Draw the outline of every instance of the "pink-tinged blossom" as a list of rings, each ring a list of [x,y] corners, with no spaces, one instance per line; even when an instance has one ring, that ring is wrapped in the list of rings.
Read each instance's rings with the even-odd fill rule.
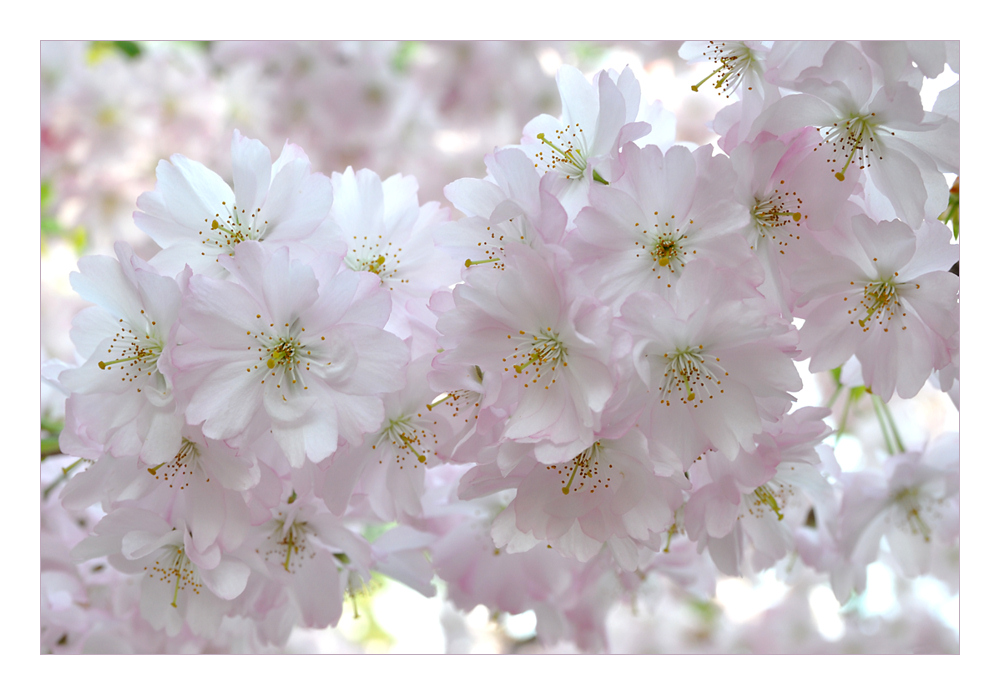
[[[238,457],[235,451],[222,442],[206,439],[196,427],[184,426],[180,447],[173,456],[152,466],[134,457],[120,459],[105,455],[68,481],[61,494],[64,504],[71,509],[81,509],[98,502],[107,509],[124,500],[145,498],[160,489],[168,496],[208,484],[215,488],[237,492],[248,490],[259,482],[261,475],[257,460]]]
[[[451,432],[450,418],[440,410],[429,407],[437,394],[428,387],[427,376],[431,360],[429,355],[409,363],[401,390],[383,396],[385,415],[380,427],[368,435],[360,445],[344,449],[322,466],[325,470],[320,493],[332,513],[342,516],[353,494],[357,503],[365,502],[376,517],[386,521],[422,515],[421,501],[425,471],[440,463],[438,456],[439,438],[446,438]]]
[[[332,197],[328,179],[320,173],[311,173],[308,157],[299,147],[286,143],[279,158],[272,164],[270,152],[262,142],[243,137],[237,129],[232,138],[233,189],[206,166],[178,154],[158,164],[156,189],[139,196],[134,222],[163,249],[151,262],[166,272],[176,273],[189,264],[195,272],[223,275],[224,271],[217,262],[220,256],[231,256],[240,243],[257,240],[270,246],[287,246],[307,240],[329,214]],[[317,241],[320,248],[326,248],[327,242]]]
[[[947,186],[942,172],[958,172],[958,125],[956,121],[923,110],[918,90],[904,83],[882,84],[874,77],[869,63],[857,49],[844,42],[836,42],[827,53],[821,66],[804,70],[794,85],[804,93],[785,96],[763,112],[754,125],[751,136],[764,131],[778,135],[806,126],[815,126],[825,140],[821,148],[830,160],[831,186],[845,185],[845,173],[852,164],[863,170],[874,189],[887,198],[899,217],[912,226],[917,226],[926,218],[935,218],[947,204]]]
[[[535,462],[525,476],[516,469],[508,475],[507,482],[518,487],[516,497],[497,518],[493,527],[493,541],[512,552],[522,551],[542,541],[565,555],[584,562],[596,556],[606,543],[617,564],[627,571],[635,571],[639,562],[639,546],[659,545],[659,534],[667,530],[683,500],[681,491],[690,486],[682,476],[666,477],[656,475],[648,461],[649,455],[644,436],[634,427],[617,438],[600,438],[592,445],[565,463],[544,465]]]
[[[473,463],[477,461],[480,453],[485,447],[495,444],[498,437],[492,436],[491,427],[479,428],[480,405],[483,391],[483,370],[476,365],[448,364],[435,359],[427,376],[429,386],[436,396],[431,405],[432,409],[442,412],[453,422],[450,434],[439,441],[438,453],[442,459],[454,462]],[[453,293],[449,290],[436,292],[431,299],[431,309],[440,315],[455,309]]]
[[[194,550],[204,555],[215,544],[222,552],[232,552],[240,546],[250,525],[250,512],[241,492],[254,486],[261,478],[257,461],[241,459],[222,442],[205,439],[196,428],[187,426],[179,449],[173,457],[154,466],[145,464],[133,457],[122,459],[104,456],[70,479],[62,491],[61,498],[68,509],[81,509],[98,502],[108,511],[123,505],[139,503],[147,510],[170,511],[175,523],[183,521],[191,534]]]
[[[330,214],[332,236],[348,248],[343,263],[352,270],[373,273],[378,277],[382,286],[390,290],[393,308],[386,329],[403,339],[420,336],[417,353],[433,350],[433,325],[436,319],[427,307],[428,299],[433,291],[444,285],[451,285],[459,280],[459,264],[450,261],[433,242],[434,230],[449,217],[436,201],[419,206],[417,195],[417,181],[413,176],[395,175],[383,181],[372,171],[365,169],[356,172],[349,166],[343,174],[332,173],[333,202]]]
[[[515,148],[504,148],[486,156],[487,177],[483,179],[463,178],[448,185],[444,191],[446,196],[465,217],[440,227],[435,236],[437,242],[449,248],[469,266],[485,264],[501,270],[504,266],[505,248],[512,244],[524,244],[540,252],[556,253],[554,246],[562,242],[567,226],[567,213],[553,191],[554,176],[539,178],[533,164],[524,152]]]
[[[850,219],[850,228],[843,233],[822,238],[829,255],[801,269],[792,279],[804,291],[797,313],[806,320],[800,332],[802,353],[810,359],[810,370],[816,372],[840,366],[853,354],[860,360],[865,383],[886,401],[895,393],[907,399],[916,395],[934,369],[942,369],[951,363],[949,343],[958,330],[958,277],[947,271],[958,258],[958,246],[949,243],[950,231],[938,221],[928,222],[915,231],[900,221],[877,223],[862,214]]]
[[[793,533],[796,527],[802,525],[815,501],[823,502],[832,497],[832,490],[819,470],[819,457],[814,448],[831,430],[822,420],[830,411],[817,408],[801,408],[784,417],[779,423],[765,425],[763,432],[755,436],[756,449],[752,452],[741,451],[734,461],[729,461],[717,453],[709,453],[689,470],[695,488],[684,508],[684,524],[689,537],[697,541],[700,550],[706,548],[721,571],[731,575],[760,571],[772,566],[795,547]]]
[[[794,302],[786,275],[803,262],[803,250],[798,242],[803,234],[825,230],[833,225],[848,198],[855,190],[859,172],[855,169],[849,169],[845,186],[830,187],[828,166],[817,146],[822,140],[813,128],[804,128],[777,138],[767,133],[761,134],[753,143],[743,142],[732,150],[731,159],[736,175],[733,198],[749,212],[749,219],[739,231],[744,235],[764,267],[766,279],[759,289],[767,297],[775,302],[785,316],[791,316],[790,304]]]
[[[557,172],[558,185],[553,189],[572,219],[586,203],[588,188],[594,180],[606,184],[612,177],[612,159],[624,144],[648,134],[652,128],[648,123],[636,122],[641,98],[639,84],[631,70],[627,67],[616,80],[606,71],[599,73],[590,84],[578,69],[563,64],[556,76],[562,102],[561,118],[542,113],[525,126],[519,148],[530,156],[540,175],[550,171]]]
[[[360,444],[364,434],[377,429],[384,415],[379,395],[396,389],[410,353],[403,342],[382,329],[389,315],[391,299],[374,274],[345,270],[319,283],[310,267],[289,259],[288,251],[277,249],[269,255],[259,242],[241,243],[232,258],[224,256],[223,265],[231,274],[230,282],[199,275],[190,280],[182,321],[191,338],[176,349],[176,362],[181,372],[178,376],[191,396],[185,413],[190,424],[203,423],[204,434],[242,449],[269,431],[293,467],[301,466],[306,459],[317,463],[335,451],[341,438],[354,445]]]
[[[747,244],[731,233],[747,224],[748,212],[732,201],[733,171],[727,157],[711,157],[711,147],[701,148],[694,153],[681,146],[671,147],[665,154],[653,145],[642,148],[630,143],[623,148],[620,159],[622,174],[610,186],[595,186],[591,188],[588,206],[576,217],[577,232],[572,249],[577,267],[589,280],[597,297],[618,307],[630,293],[643,290],[666,294],[681,275],[686,264],[696,258],[706,258],[746,275],[751,286],[759,285],[763,278]]]
[[[861,41],[860,46],[862,51],[882,73],[884,82],[888,84],[900,81],[906,81],[919,89],[924,77],[935,78],[943,72],[946,64],[950,65],[957,74],[959,66],[959,41],[947,41],[921,40],[923,41]]]
[[[903,453],[888,459],[884,474],[868,471],[843,474],[844,491],[840,517],[839,542],[844,558],[854,564],[866,565],[877,560],[881,538],[885,536],[891,554],[907,577],[911,578],[929,572],[934,546],[957,543],[959,532],[959,446],[957,433],[949,433],[932,442],[923,452]]]
[[[538,254],[520,245],[508,248],[507,269],[479,268],[468,271],[465,282],[454,289],[455,308],[441,316],[437,324],[444,353],[435,358],[437,364],[477,366],[483,373],[482,409],[494,405],[511,413],[501,437],[520,443],[553,445],[546,460],[564,460],[593,443],[593,430],[615,384],[609,367],[612,345],[610,310],[584,295],[569,276],[552,270]]]
[[[933,373],[930,379],[934,384],[949,396],[955,406],[956,410],[960,410],[960,356],[959,343],[960,333],[956,332],[949,344],[949,350],[952,356],[950,364]]]
[[[174,329],[181,302],[181,289],[173,278],[161,276],[131,251],[125,243],[116,244],[117,260],[102,256],[88,256],[79,261],[81,272],[71,274],[71,283],[83,298],[98,305],[81,311],[74,320],[71,335],[79,352],[87,360],[79,367],[62,371],[59,378],[62,385],[71,392],[67,416],[67,451],[74,450],[74,443],[81,440],[99,442],[114,456],[140,455],[146,461],[155,462],[171,455],[179,448],[181,420],[176,411],[170,375],[170,363]]]
[[[447,530],[430,548],[436,573],[448,586],[448,599],[461,609],[469,611],[482,603],[492,610],[517,614],[546,603],[570,586],[576,561],[564,558],[552,550],[539,546],[524,553],[510,554],[496,547],[490,536],[490,524],[496,512],[496,500],[479,500],[465,507],[454,507],[455,512]]]
[[[903,81],[919,89],[924,76],[931,78],[937,77],[948,63],[957,74],[959,66],[959,41],[861,41],[849,43],[864,54],[881,75],[883,82],[887,84]],[[772,49],[770,65],[766,78],[775,84],[784,87],[794,88],[807,70],[817,68],[823,64],[824,58],[835,42],[831,41],[776,41]]]
[[[268,613],[275,612],[269,619],[276,619],[290,611],[293,624],[297,623],[316,628],[335,625],[341,617],[345,592],[354,588],[348,578],[356,575],[362,581],[370,580],[371,548],[367,542],[343,526],[341,522],[323,509],[320,501],[306,494],[292,492],[282,504],[273,510],[273,518],[252,529],[242,554],[253,571],[247,594],[241,601],[246,611],[266,622]]]
[[[738,96],[741,128],[738,133],[739,139],[745,139],[753,120],[769,105],[779,98],[778,89],[764,79],[771,42],[751,41],[687,41],[678,50],[679,57],[690,62],[710,61],[717,66],[710,74],[697,84],[690,88],[697,93],[706,82],[719,94],[727,97]]]
[[[212,637],[218,629],[223,616],[232,606],[231,601],[242,593],[246,586],[250,571],[245,563],[213,546],[212,552],[201,554],[194,549],[192,536],[183,524],[173,525],[153,512],[134,507],[122,507],[103,518],[94,528],[95,535],[83,540],[73,551],[74,558],[84,560],[107,555],[109,563],[116,569],[127,574],[141,574],[141,615],[156,629],[164,629],[168,635],[177,635],[185,623],[197,636]]]
[[[795,335],[789,323],[766,311],[761,299],[744,298],[742,286],[710,264],[699,260],[689,264],[671,296],[666,297],[639,291],[626,300],[616,324],[633,336],[632,356],[637,377],[648,390],[648,406],[638,425],[648,437],[654,460],[671,461],[676,468],[686,470],[701,455],[712,448],[732,461],[741,449],[752,450],[753,436],[761,431],[763,422],[774,422],[787,410],[794,398],[789,394],[802,386],[793,362]]]

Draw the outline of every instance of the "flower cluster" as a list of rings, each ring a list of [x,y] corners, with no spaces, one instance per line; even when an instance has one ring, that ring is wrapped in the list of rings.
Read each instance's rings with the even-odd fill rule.
[[[908,577],[928,572],[935,545],[957,546],[957,437],[940,438],[923,453],[900,452],[882,469],[843,473],[826,445],[829,410],[795,403],[803,384],[797,362],[818,373],[857,362],[865,389],[879,399],[912,398],[931,379],[958,391],[958,248],[939,216],[949,204],[947,175],[958,174],[958,113],[944,92],[933,112],[923,110],[918,86],[958,60],[948,43],[685,43],[681,55],[718,64],[709,81],[737,100],[715,118],[720,148],[679,145],[659,103],[648,103],[632,70],[602,71],[591,80],[567,65],[556,74],[563,110],[528,121],[521,142],[486,155],[486,178],[455,180],[443,190],[453,209],[418,201],[416,179],[348,167],[343,173],[315,173],[304,150],[287,143],[275,161],[265,144],[234,132],[231,149],[232,186],[206,166],[178,154],[159,163],[155,189],[140,195],[134,224],[160,248],[147,262],[119,242],[116,257],[84,257],[70,282],[89,306],[74,321],[72,338],[82,360],[57,377],[68,395],[61,450],[87,463],[60,490],[65,509],[104,512],[71,553],[76,562],[100,561],[135,579],[137,615],[156,631],[211,643],[237,631],[244,649],[283,646],[293,628],[336,625],[344,605],[380,572],[431,596],[436,573],[456,607],[514,614],[534,609],[542,642],[571,641],[582,651],[607,648],[606,617],[618,600],[660,580],[707,599],[718,575],[750,575],[780,564],[824,576],[842,603],[865,588],[865,568],[879,557],[880,540]]]

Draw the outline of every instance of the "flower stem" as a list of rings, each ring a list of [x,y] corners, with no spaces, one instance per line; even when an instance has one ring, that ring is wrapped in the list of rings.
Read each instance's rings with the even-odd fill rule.
[[[85,461],[86,459],[81,458],[68,466],[63,468],[60,477],[58,478],[43,490],[43,499],[46,499],[53,489],[63,482],[69,477],[69,473],[79,464]]]
[[[885,402],[878,396],[873,394],[873,400],[877,401],[881,407],[885,419],[888,425],[898,453],[903,453],[905,450],[902,440],[895,423],[890,410]]]

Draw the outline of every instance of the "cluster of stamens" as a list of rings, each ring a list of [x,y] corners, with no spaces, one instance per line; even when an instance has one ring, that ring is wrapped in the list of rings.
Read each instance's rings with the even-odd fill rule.
[[[774,193],[766,198],[755,198],[755,203],[750,212],[752,220],[758,232],[758,237],[754,241],[753,245],[756,250],[758,239],[765,238],[770,239],[780,247],[788,245],[788,239],[800,239],[799,235],[788,231],[786,240],[784,232],[779,236],[778,229],[793,223],[796,228],[801,227],[801,220],[808,217],[801,214],[802,199],[798,197],[795,191],[782,193],[779,189],[774,189]],[[783,254],[784,250],[779,247],[779,252]],[[782,179],[780,185],[785,183]]]
[[[266,560],[281,565],[286,572],[293,573],[302,566],[305,561],[314,558],[316,554],[308,542],[308,526],[306,522],[296,521],[286,525],[284,519],[280,518],[275,521],[275,529],[268,538],[271,543],[271,547],[266,548],[263,554]],[[255,551],[260,554],[260,548]]]
[[[759,519],[770,511],[774,513],[779,521],[783,519],[782,509],[787,505],[788,498],[792,495],[792,489],[779,481],[773,479],[769,482],[758,487],[751,493],[745,497],[749,511],[753,516]]]
[[[174,583],[174,591],[171,606],[177,608],[177,599],[179,592],[183,589],[191,589],[197,595],[203,587],[196,569],[187,557],[182,547],[170,546],[167,551],[160,559],[155,561],[152,567],[144,567],[144,571],[148,571],[151,578]]]
[[[867,332],[877,325],[885,332],[889,332],[889,323],[898,313],[901,319],[907,316],[898,297],[896,281],[892,279],[871,281],[864,285],[858,305],[848,309],[848,315],[852,317],[850,321],[851,326],[855,324],[861,327],[863,332]],[[849,301],[849,297],[845,296],[844,301]],[[854,281],[850,281],[851,286],[855,285]],[[906,330],[905,324],[901,329]]]
[[[492,264],[495,269],[503,270],[505,266],[503,259],[505,246],[512,238],[522,243],[530,243],[525,236],[535,236],[530,230],[530,223],[522,216],[517,218],[510,218],[506,221],[501,221],[497,226],[491,225],[486,226],[486,231],[489,235],[488,239],[484,239],[475,245],[487,255],[485,259],[478,260],[466,259],[465,267],[471,267],[475,265]]]
[[[428,454],[436,453],[437,441],[436,431],[429,429],[438,423],[432,416],[429,420],[420,413],[416,413],[414,416],[406,415],[390,420],[381,431],[372,447],[373,451],[386,442],[395,457],[395,463],[402,471],[412,455],[419,464],[426,465]],[[384,457],[380,457],[379,464],[384,464]],[[412,464],[413,468],[418,468],[418,464]]]
[[[662,354],[665,363],[664,380],[661,390],[661,404],[671,406],[671,395],[676,393],[683,402],[692,404],[695,409],[707,399],[714,399],[713,391],[723,383],[718,375],[726,376],[730,375],[719,366],[719,358],[704,354],[702,344],[696,350],[690,348]],[[718,388],[718,393],[723,395],[724,389]]]
[[[598,441],[566,463],[547,465],[546,470],[555,472],[560,476],[562,485],[561,490],[564,495],[587,489],[590,494],[602,488],[609,489],[613,478],[612,470],[614,465],[610,463],[603,464],[599,456],[602,445]],[[618,475],[625,475],[620,470]]]
[[[320,364],[319,355],[314,355],[315,347],[302,342],[299,335],[307,330],[296,321],[292,323],[284,323],[284,335],[276,335],[274,330],[262,330],[255,333],[248,330],[247,334],[253,341],[246,349],[251,352],[255,346],[258,352],[257,363],[247,368],[247,372],[260,369],[265,370],[260,383],[265,384],[268,376],[275,377],[275,387],[280,389],[283,381],[288,389],[301,382],[303,371],[311,371],[311,365]],[[267,329],[274,329],[275,323],[270,323]],[[325,336],[321,336],[319,341],[326,341]],[[326,362],[324,366],[330,366],[333,362]],[[256,318],[262,318],[259,313]]]
[[[871,120],[877,115],[873,112],[869,114],[851,116],[841,121],[835,122],[831,125],[817,128],[824,138],[824,143],[820,143],[814,151],[824,144],[831,144],[833,151],[826,162],[834,165],[831,171],[839,181],[845,181],[845,173],[857,154],[857,162],[861,170],[872,165],[873,158],[883,159],[879,153],[881,148],[881,134],[888,132],[891,136],[896,134]],[[839,172],[836,168],[843,157],[844,163]]]
[[[119,327],[112,339],[112,343],[107,352],[112,359],[97,362],[100,370],[109,370],[116,364],[121,373],[121,381],[130,383],[141,377],[152,377],[157,371],[157,363],[162,347],[156,334],[150,335],[157,322],[151,321],[149,327],[138,336],[123,319],[119,319]],[[145,315],[144,309],[141,314]]]
[[[428,411],[432,411],[436,408],[443,406],[446,410],[450,410],[452,418],[457,418],[460,414],[465,413],[464,422],[469,423],[469,414],[475,419],[479,417],[475,413],[480,404],[480,400],[481,394],[477,392],[463,389],[458,389],[440,396],[431,403],[426,405]]]
[[[217,213],[214,218],[204,220],[210,227],[197,233],[203,237],[201,244],[206,245],[213,254],[224,253],[232,256],[236,246],[243,241],[258,240],[262,239],[266,234],[268,221],[264,220],[258,224],[258,216],[262,210],[258,208],[247,217],[246,209],[237,210],[236,205],[222,201],[223,212]],[[203,251],[201,255],[207,255]]]
[[[178,490],[185,490],[189,485],[189,481],[185,480],[185,476],[193,477],[198,467],[198,449],[194,443],[184,438],[180,449],[173,459],[146,469],[157,481],[168,482],[170,488],[174,487],[175,478],[180,477]],[[206,477],[206,483],[211,481]]]
[[[514,371],[513,378],[523,377],[525,389],[542,379],[546,390],[555,383],[558,374],[557,367],[566,366],[567,350],[560,340],[557,333],[553,333],[550,326],[536,334],[532,334],[528,339],[526,332],[521,330],[516,337],[511,334],[507,335],[508,340],[516,341],[517,345],[509,358],[502,358],[504,372]]]
[[[664,269],[675,275],[685,264],[685,259],[690,253],[684,248],[689,235],[681,231],[683,224],[676,222],[676,216],[660,218],[657,210],[652,213],[656,220],[650,229],[636,221],[635,228],[639,233],[634,243],[637,248],[636,258],[651,257],[654,263],[651,268],[657,278],[662,280]],[[694,224],[694,220],[690,218],[687,222],[689,227]],[[690,254],[696,254],[697,250],[691,250]]]
[[[932,531],[925,517],[933,519],[939,519],[941,515],[939,510],[940,500],[923,497],[919,494],[919,490],[906,488],[897,493],[894,499],[896,507],[895,521],[898,527],[905,531],[909,531],[913,535],[922,537],[925,542],[930,542]]]
[[[710,41],[709,49],[702,54],[718,65],[715,70],[691,88],[695,93],[707,81],[714,79],[714,87],[719,95],[728,98],[739,88],[747,71],[754,63],[756,59],[753,51],[742,43],[730,48],[723,42]],[[752,86],[747,88],[752,91]]]
[[[585,135],[578,123],[553,131],[556,142],[552,142],[544,133],[537,134],[537,138],[550,149],[539,150],[534,157],[539,160],[535,165],[536,169],[541,163],[547,170],[557,171],[564,174],[567,179],[577,179],[583,177],[587,168],[587,160],[586,153],[588,149]]]
[[[370,241],[367,235],[362,235],[361,240],[353,235],[354,245],[345,258],[345,264],[353,270],[371,272],[379,277],[382,284],[390,280],[403,283],[408,283],[409,279],[396,277],[399,265],[399,256],[400,250],[393,248],[393,241],[382,243],[382,235],[377,235]],[[388,285],[391,291],[393,288],[393,283]]]

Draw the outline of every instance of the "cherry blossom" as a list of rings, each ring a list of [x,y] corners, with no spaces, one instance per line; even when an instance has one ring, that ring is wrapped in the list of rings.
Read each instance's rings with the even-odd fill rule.
[[[176,349],[180,378],[192,392],[185,414],[191,424],[203,423],[204,434],[242,448],[250,445],[265,432],[274,437],[292,466],[301,466],[304,460],[319,461],[336,451],[340,437],[355,445],[381,422],[384,407],[377,395],[394,389],[409,353],[402,341],[382,329],[390,311],[390,298],[374,274],[343,271],[320,285],[310,267],[292,260],[282,248],[267,257],[261,244],[249,241],[223,262],[233,282],[198,275],[188,285],[189,300],[181,320],[194,338]]]
[[[157,189],[139,196],[135,223],[163,249],[153,260],[153,265],[167,272],[179,272],[187,263],[198,273],[222,274],[223,269],[216,265],[219,255],[231,255],[239,244],[248,240],[280,245],[303,241],[315,232],[330,210],[332,194],[323,174],[311,174],[309,160],[299,147],[287,143],[278,159],[272,163],[270,154],[262,142],[243,137],[237,129],[232,137],[233,189],[208,168],[179,154],[157,165]]]
[[[855,354],[861,362],[865,384],[887,401],[894,392],[905,398],[914,397],[934,369],[945,368],[951,362],[949,342],[958,330],[958,278],[947,271],[958,257],[958,247],[948,243],[950,234],[941,222],[928,222],[915,231],[900,221],[876,223],[862,214],[852,217],[847,234],[827,237],[831,255],[822,262],[800,270],[795,276],[804,291],[798,312],[806,319],[801,332],[801,346],[812,371],[834,368]]]

